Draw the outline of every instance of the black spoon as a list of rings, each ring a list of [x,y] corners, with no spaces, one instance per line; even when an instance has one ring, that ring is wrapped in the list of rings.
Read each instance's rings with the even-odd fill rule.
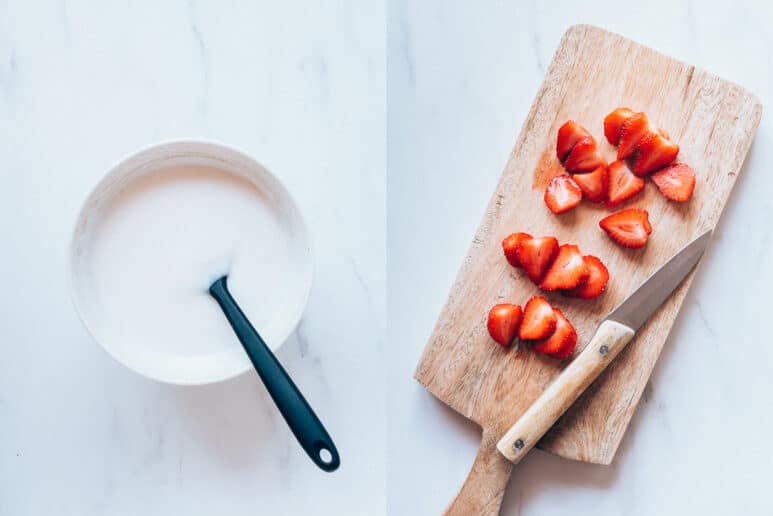
[[[218,303],[244,348],[265,386],[288,425],[300,444],[315,464],[328,473],[334,471],[340,466],[340,457],[332,440],[324,427],[297,387],[232,297],[227,287],[227,276],[222,276],[209,286],[209,293]]]

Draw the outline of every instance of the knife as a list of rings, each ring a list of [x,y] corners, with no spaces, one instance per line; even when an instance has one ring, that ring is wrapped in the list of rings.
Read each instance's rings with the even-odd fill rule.
[[[691,242],[655,272],[604,319],[590,342],[522,415],[497,443],[498,450],[513,463],[518,463],[536,444],[558,419],[632,339],[637,331],[669,297],[699,261],[707,246],[712,233],[710,229]]]

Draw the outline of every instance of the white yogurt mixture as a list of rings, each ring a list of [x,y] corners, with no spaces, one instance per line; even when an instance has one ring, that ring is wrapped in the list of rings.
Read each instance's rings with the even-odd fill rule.
[[[157,171],[136,180],[117,196],[102,213],[86,248],[84,259],[90,292],[87,315],[98,338],[110,339],[109,347],[121,355],[144,356],[143,362],[188,358],[192,367],[203,360],[218,360],[231,353],[230,360],[246,360],[238,342],[219,307],[206,291],[213,280],[227,273],[229,290],[265,340],[275,349],[287,335],[288,317],[295,317],[299,300],[305,300],[305,249],[298,248],[302,243],[293,238],[291,223],[268,196],[247,180],[216,169],[201,167],[179,167]]]

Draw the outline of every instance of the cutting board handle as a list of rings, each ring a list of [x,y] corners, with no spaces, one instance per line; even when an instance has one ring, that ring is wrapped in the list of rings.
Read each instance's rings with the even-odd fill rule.
[[[503,498],[511,473],[513,464],[500,454],[496,447],[498,437],[493,431],[484,429],[480,447],[472,467],[460,491],[444,513],[445,516],[495,516],[499,515]]]

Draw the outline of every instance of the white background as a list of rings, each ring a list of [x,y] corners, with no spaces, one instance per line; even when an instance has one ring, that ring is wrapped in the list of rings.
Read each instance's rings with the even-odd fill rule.
[[[439,404],[412,379],[413,370],[563,30],[575,23],[596,23],[742,84],[768,104],[773,97],[773,12],[762,2],[500,2],[425,1],[345,2],[98,2],[41,0],[0,4],[0,229],[5,292],[0,308],[0,515],[384,514],[407,515],[438,514],[462,484],[477,449],[478,429]],[[169,387],[140,378],[112,361],[88,336],[74,315],[67,289],[66,251],[71,226],[82,199],[115,161],[149,143],[180,137],[207,137],[243,148],[280,176],[303,207],[316,242],[317,276],[304,323],[279,354],[336,439],[344,464],[333,476],[320,473],[304,456],[253,375],[202,389]],[[769,443],[773,320],[767,313],[772,274],[771,128],[767,112],[710,249],[613,466],[602,467],[569,462],[535,452],[515,470],[503,514],[765,514],[771,512],[767,468],[773,456]],[[385,288],[389,329],[385,337]]]
[[[365,7],[354,1],[330,7],[326,2],[160,2],[0,1],[0,227],[4,295],[0,301],[0,516],[384,514],[384,413],[382,351],[384,343],[385,112],[384,11],[378,4]],[[254,373],[210,387],[178,388],[143,379],[114,362],[89,337],[77,319],[69,299],[66,263],[69,232],[82,199],[116,161],[141,147],[171,138],[206,137],[242,148],[279,176],[302,206],[315,241],[317,267],[314,289],[300,330],[278,354],[331,433],[342,456],[342,466],[334,475],[321,472],[299,448]]]
[[[388,501],[390,515],[437,515],[455,495],[472,464],[480,436],[476,427],[440,404],[411,379],[416,364],[563,32],[574,23],[594,23],[742,84],[761,98],[765,108],[757,137],[704,262],[612,467],[575,463],[536,452],[516,467],[504,503],[503,515],[600,515],[772,514],[768,468],[773,456],[770,440],[773,399],[773,318],[768,314],[773,272],[772,128],[770,118],[773,107],[773,7],[768,3],[692,1],[609,2],[493,2],[392,0],[388,5],[388,282],[389,360]]]

